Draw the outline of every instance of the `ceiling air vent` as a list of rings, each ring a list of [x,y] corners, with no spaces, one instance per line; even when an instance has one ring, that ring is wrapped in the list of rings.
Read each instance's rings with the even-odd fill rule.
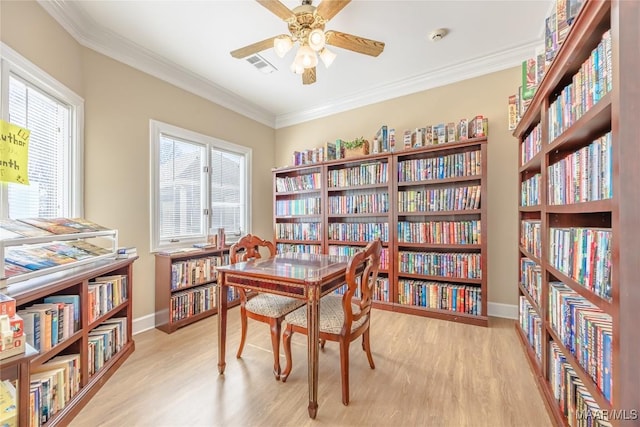
[[[269,74],[277,70],[275,67],[259,54],[255,54],[245,58],[248,62],[260,71],[265,74]]]

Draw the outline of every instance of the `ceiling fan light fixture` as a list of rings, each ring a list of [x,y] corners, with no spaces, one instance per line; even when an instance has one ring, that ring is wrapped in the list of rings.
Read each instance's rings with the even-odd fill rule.
[[[308,40],[308,44],[310,48],[317,52],[318,52],[324,48],[326,41],[326,36],[324,32],[321,28],[316,28],[309,33]]]
[[[293,43],[290,36],[279,36],[274,39],[274,50],[278,57],[282,58],[293,48]]]
[[[294,60],[291,65],[290,68],[291,71],[296,74],[303,74],[304,72],[304,67],[301,65],[297,64],[297,62],[298,61]]]
[[[337,55],[333,52],[329,50],[325,47],[319,53],[320,58],[324,64],[326,68],[330,68],[329,67],[333,62],[335,59]]]
[[[318,62],[317,54],[307,45],[303,45],[299,47],[299,48],[294,62],[298,65],[302,66],[304,68],[312,68],[316,66]]]

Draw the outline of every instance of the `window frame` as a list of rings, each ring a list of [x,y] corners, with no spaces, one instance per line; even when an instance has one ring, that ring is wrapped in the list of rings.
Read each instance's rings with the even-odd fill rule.
[[[149,131],[150,143],[150,253],[179,248],[188,247],[196,243],[202,243],[206,241],[211,219],[211,169],[201,172],[205,174],[202,195],[204,209],[202,213],[204,229],[201,235],[183,239],[178,241],[160,240],[160,179],[159,172],[160,136],[164,134],[175,139],[203,146],[205,154],[204,166],[211,168],[211,150],[216,149],[245,157],[245,173],[243,178],[246,183],[244,199],[245,207],[243,217],[247,233],[251,232],[251,194],[252,148],[232,143],[210,136],[156,120],[150,118]]]
[[[65,205],[62,210],[68,212],[69,217],[84,217],[84,99],[60,82],[2,42],[0,42],[0,117],[9,123],[9,83],[11,74],[29,85],[43,92],[48,96],[69,107],[70,111],[69,143],[64,147],[69,165],[65,173],[67,177],[65,193],[61,202]],[[8,183],[0,183],[0,218],[9,218],[8,189]]]

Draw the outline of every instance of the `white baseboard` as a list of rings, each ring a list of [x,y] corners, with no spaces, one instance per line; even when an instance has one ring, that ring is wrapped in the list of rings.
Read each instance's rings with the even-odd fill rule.
[[[497,303],[488,302],[488,315],[490,316],[511,319],[518,319],[518,306],[516,305]]]
[[[138,318],[133,319],[132,326],[133,331],[133,335],[146,331],[155,327],[155,313],[153,313],[148,315]]]

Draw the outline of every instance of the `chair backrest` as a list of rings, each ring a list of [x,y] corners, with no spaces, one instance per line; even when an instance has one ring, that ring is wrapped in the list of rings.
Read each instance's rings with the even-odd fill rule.
[[[379,269],[382,246],[380,238],[369,243],[363,250],[362,250],[353,255],[349,261],[346,273],[347,290],[343,296],[342,300],[345,317],[345,322],[343,331],[350,331],[352,322],[358,320],[364,316],[368,316],[370,312],[373,289],[376,283]],[[358,289],[360,288],[361,297],[358,303],[360,310],[358,313],[353,313],[352,305],[353,297]]]
[[[276,249],[273,243],[251,234],[247,234],[241,238],[238,242],[234,243],[230,248],[230,263],[233,264],[240,262],[249,260],[253,258],[261,258],[260,248],[266,248],[269,252],[270,256],[276,255]]]

